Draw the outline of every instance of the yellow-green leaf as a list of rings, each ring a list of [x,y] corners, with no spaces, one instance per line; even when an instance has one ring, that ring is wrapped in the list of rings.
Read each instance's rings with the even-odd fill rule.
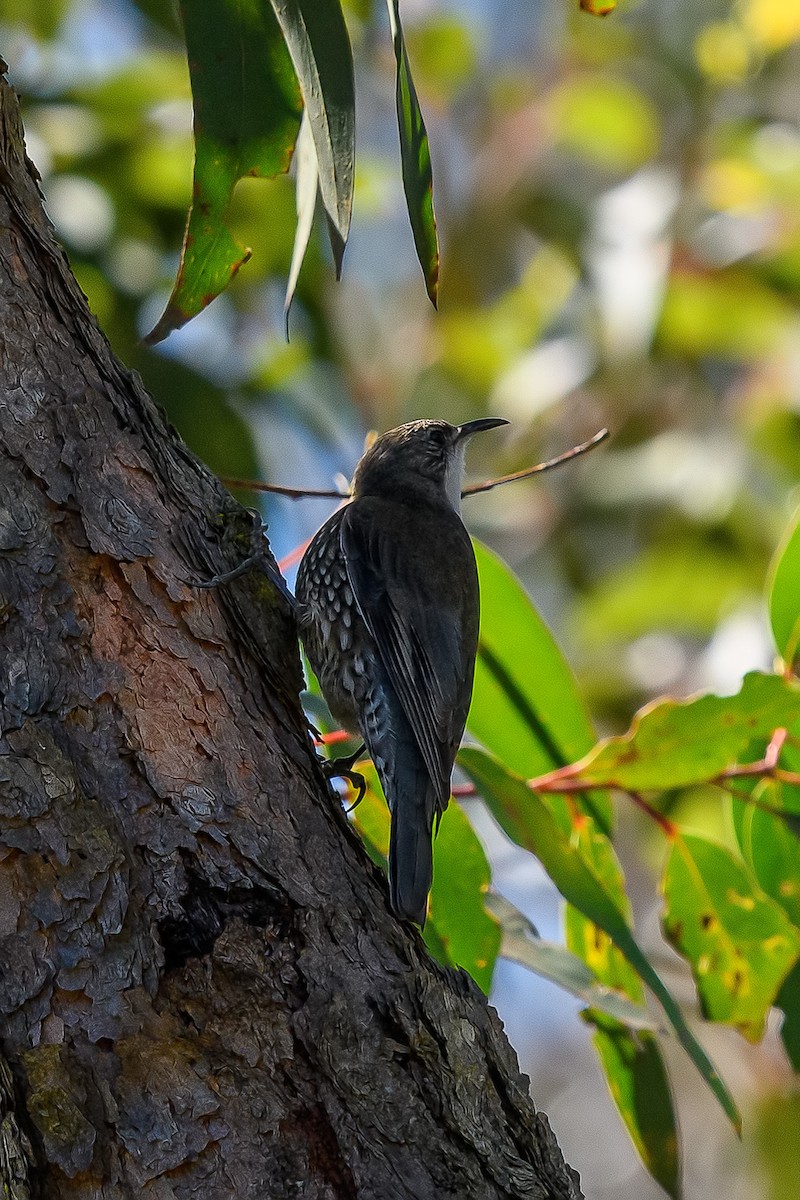
[[[238,243],[225,221],[235,183],[244,176],[272,177],[287,170],[300,123],[301,103],[297,79],[278,24],[270,6],[257,0],[181,0],[194,107],[195,164],[192,207],[189,212],[177,278],[166,308],[147,340],[155,343],[187,322],[223,291],[243,263],[249,258],[251,251]]]
[[[723,847],[693,834],[674,841],[663,881],[666,908],[663,919],[664,932],[675,948],[690,961],[704,1014],[710,1019],[735,1026],[752,1042],[763,1035],[766,1017],[784,979],[800,954],[800,932],[792,925],[783,909],[764,893],[742,863]]]

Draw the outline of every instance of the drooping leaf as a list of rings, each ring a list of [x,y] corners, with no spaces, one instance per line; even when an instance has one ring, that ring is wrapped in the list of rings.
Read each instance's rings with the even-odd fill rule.
[[[355,150],[355,107],[352,52],[339,0],[271,0],[298,78],[315,145],[321,198],[327,214],[330,239],[338,278],[349,230],[352,208]]]
[[[147,340],[153,344],[184,324],[222,292],[251,252],[237,242],[225,222],[234,186],[242,176],[273,177],[287,170],[300,122],[301,102],[297,79],[278,24],[270,7],[257,0],[180,0],[193,93],[195,152],[193,199],[186,227],[178,275],[166,308]]]
[[[663,790],[690,786],[713,779],[736,762],[753,739],[768,738],[777,728],[789,726],[800,718],[800,688],[781,677],[753,672],[747,675],[738,694],[730,697],[705,696],[689,701],[659,701],[641,710],[635,717],[628,733],[602,742],[575,767],[583,782],[632,790]]]
[[[644,989],[639,975],[616,946],[609,934],[591,922],[575,906],[567,905],[565,912],[565,930],[567,946],[578,954],[593,972],[606,986],[622,991],[634,1002],[643,1003]],[[630,903],[626,892],[623,872],[611,841],[590,821],[582,821],[570,833],[570,845],[583,858],[602,881],[605,888],[629,925],[631,920]]]
[[[412,77],[399,14],[399,0],[387,0],[391,32],[396,62],[396,102],[400,142],[403,185],[416,249],[425,280],[428,295],[435,308],[438,300],[439,251],[433,202],[433,183],[429,142]]]
[[[656,1038],[646,1031],[634,1033],[615,1022],[596,1014],[590,1014],[596,1030],[593,1038],[612,1096],[635,1146],[648,1171],[667,1193],[676,1200],[681,1194],[677,1128],[671,1090],[663,1058]]]
[[[659,1000],[682,1045],[719,1101],[737,1131],[741,1129],[740,1115],[728,1090],[688,1026],[677,1003],[638,946],[624,917],[603,881],[572,846],[542,798],[528,788],[525,781],[509,773],[488,754],[473,748],[462,748],[458,762],[473,781],[500,825],[513,840],[536,855],[564,898],[608,934]]]
[[[541,774],[582,757],[596,740],[572,674],[552,636],[520,584],[505,563],[478,541],[474,543],[481,590],[481,630],[472,701],[466,724],[471,734],[514,772],[525,777]],[[595,794],[588,805],[606,831],[612,823],[609,798]]]
[[[704,1014],[713,1020],[735,1026],[752,1042],[762,1037],[767,1014],[785,977],[800,954],[800,932],[791,923],[783,909],[760,889],[745,867],[727,849],[696,835],[687,835],[674,841],[662,884],[667,905],[662,922],[667,939],[691,964]]]
[[[493,891],[487,898],[487,906],[499,922],[502,932],[500,956],[525,966],[541,977],[548,979],[580,999],[590,1008],[595,1009],[634,1029],[656,1029],[656,1024],[646,1008],[601,983],[581,959],[565,947],[541,938],[527,917],[504,897]]]
[[[284,313],[287,341],[289,328],[289,312],[310,237],[315,209],[319,178],[313,135],[307,113],[304,109],[295,149],[296,177],[296,203],[297,221],[291,261],[284,302]]]
[[[616,1021],[609,1021],[606,1013],[590,1008],[582,1013],[583,1019],[595,1026],[594,1044],[613,1099],[647,1170],[670,1195],[677,1195],[679,1186],[679,1141],[673,1099],[660,1049],[654,1038],[638,1036],[633,1028],[627,1030]],[[632,1002],[642,1003],[645,993],[641,979],[608,934],[571,905],[567,905],[565,915],[566,944],[582,957],[603,984],[621,991]],[[582,821],[572,835],[572,844],[600,877],[622,915],[630,922],[630,903],[627,896],[623,872],[611,843],[590,821]]]
[[[777,648],[788,667],[794,669],[800,645],[800,520],[796,517],[790,526],[782,543],[778,548],[770,574],[768,597],[771,625]]]

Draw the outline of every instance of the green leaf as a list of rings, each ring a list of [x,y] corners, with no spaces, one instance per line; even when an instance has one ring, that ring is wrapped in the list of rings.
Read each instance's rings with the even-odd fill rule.
[[[434,879],[429,901],[428,917],[423,933],[429,952],[446,965],[463,967],[484,991],[488,994],[501,939],[500,926],[484,905],[491,878],[489,865],[482,846],[461,807],[452,800],[441,820],[439,831],[434,840]],[[361,836],[372,859],[385,869],[388,856],[390,824],[388,807],[381,794],[374,767],[369,763],[362,770],[369,787],[362,800],[353,811],[351,819]]]
[[[704,1014],[710,1019],[735,1026],[752,1042],[762,1037],[766,1017],[781,984],[800,953],[800,932],[793,927],[782,908],[760,890],[742,863],[723,847],[693,834],[674,841],[663,883],[666,907],[662,922],[667,939],[691,964]]]
[[[794,925],[800,927],[800,839],[787,825],[784,816],[779,813],[782,795],[787,788],[775,781],[758,781],[753,798],[776,809],[776,813],[768,812],[752,803],[734,800],[734,824],[744,857],[764,892],[782,907]]]
[[[298,78],[315,145],[321,197],[328,217],[328,227],[338,279],[349,229],[352,209],[355,143],[354,87],[352,53],[346,26],[338,0],[271,0]]]
[[[788,1057],[795,1072],[800,1074],[800,961],[792,969],[784,981],[776,999],[776,1007],[783,1011],[784,1018],[781,1030],[781,1037]]]
[[[493,891],[487,898],[487,906],[500,923],[502,934],[499,953],[502,957],[525,966],[538,975],[553,982],[581,1000],[590,1008],[601,1012],[634,1029],[656,1029],[656,1024],[645,1007],[604,985],[581,959],[563,946],[541,938],[528,918],[506,899]]]
[[[313,135],[307,113],[304,109],[295,149],[296,177],[296,201],[297,223],[291,261],[284,302],[284,313],[287,341],[289,334],[289,312],[310,237],[315,209],[319,178]]]
[[[587,784],[633,790],[661,790],[684,787],[714,779],[728,767],[734,765],[753,739],[767,738],[778,728],[790,725],[800,718],[800,688],[779,676],[754,673],[745,676],[741,691],[735,696],[722,698],[710,695],[687,701],[660,701],[641,710],[635,717],[627,735],[606,739],[575,767],[575,774]]]
[[[433,202],[433,183],[429,142],[412,77],[399,14],[399,0],[387,0],[391,32],[396,62],[396,102],[401,152],[402,176],[408,211],[418,258],[423,271],[428,295],[433,305],[437,307],[439,268],[439,251]]]
[[[459,763],[473,781],[500,825],[513,840],[536,855],[564,898],[608,934],[659,1000],[682,1045],[719,1101],[737,1131],[741,1131],[741,1118],[728,1090],[686,1023],[678,1005],[638,946],[621,911],[602,880],[576,851],[542,799],[528,788],[524,781],[512,775],[486,753],[473,748],[463,748],[459,756]]]
[[[669,1195],[677,1198],[680,1194],[680,1170],[677,1129],[672,1095],[665,1066],[658,1043],[653,1035],[646,1032],[635,1034],[612,1021],[591,1015],[596,1031],[593,1038],[612,1096],[635,1146],[647,1170]]]
[[[582,757],[593,744],[596,737],[581,700],[570,668],[520,583],[502,560],[480,543],[474,542],[481,592],[481,630],[471,706],[466,723],[470,733],[515,773],[527,777],[541,774]],[[607,797],[593,796],[589,806],[604,829],[611,828],[611,810]]]
[[[770,576],[768,599],[771,624],[776,645],[784,661],[791,670],[795,668],[800,642],[800,518],[795,517],[776,553]]]
[[[195,166],[192,204],[188,218],[177,278],[164,313],[146,339],[150,344],[159,341],[193,317],[224,290],[251,252],[238,243],[225,222],[234,186],[242,176],[273,177],[288,169],[300,119],[301,103],[296,76],[279,27],[269,6],[257,0],[181,0],[194,105]]]
[[[565,913],[565,933],[568,947],[578,954],[600,980],[607,986],[622,991],[633,1001],[643,1002],[644,990],[640,977],[615,945],[611,937],[591,922],[572,905],[567,905]],[[629,925],[631,920],[630,905],[626,891],[623,873],[611,841],[589,821],[582,821],[570,833],[570,845],[589,865],[602,881],[604,887]]]
[[[672,1095],[659,1048],[654,1038],[636,1036],[591,1007],[581,1015],[596,1027],[594,1042],[613,1099],[647,1170],[672,1195],[677,1195],[679,1184],[679,1142]],[[632,1001],[642,1001],[644,993],[641,979],[607,934],[571,905],[567,905],[565,916],[566,943],[580,955],[605,985],[621,990]],[[572,836],[572,844],[600,877],[623,917],[630,923],[630,905],[626,892],[623,872],[610,841],[589,822],[581,822]]]
[[[434,844],[434,879],[429,901],[429,915],[424,932],[425,941],[429,942],[429,929],[445,949],[448,964],[465,968],[485,993],[489,992],[495,963],[501,943],[501,931],[497,921],[487,910],[485,903],[491,878],[490,868],[484,850],[468,819],[458,804],[451,801],[442,818]]]

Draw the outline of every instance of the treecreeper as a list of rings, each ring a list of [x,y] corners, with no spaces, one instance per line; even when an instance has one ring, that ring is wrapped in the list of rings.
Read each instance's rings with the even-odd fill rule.
[[[391,812],[389,883],[392,906],[398,915],[424,925],[432,877],[432,832],[449,802],[452,770],[470,705],[479,627],[479,589],[475,556],[460,514],[465,447],[473,434],[508,423],[501,419],[487,417],[456,426],[437,419],[407,423],[380,436],[356,465],[351,500],[319,529],[299,565],[296,594],[299,628],[309,658],[331,711],[346,729],[361,736],[374,763]]]

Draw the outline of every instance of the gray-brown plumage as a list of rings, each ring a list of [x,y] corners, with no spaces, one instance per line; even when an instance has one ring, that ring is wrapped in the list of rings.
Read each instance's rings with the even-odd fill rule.
[[[330,709],[344,727],[362,736],[381,780],[392,815],[389,858],[391,904],[399,915],[424,925],[432,874],[432,827],[449,802],[451,773],[470,703],[479,624],[478,580],[473,549],[459,514],[465,445],[474,433],[506,423],[497,419],[481,419],[456,427],[442,421],[416,421],[383,434],[360,460],[354,476],[352,501],[323,524],[303,557],[298,573],[296,594],[301,635]]]

